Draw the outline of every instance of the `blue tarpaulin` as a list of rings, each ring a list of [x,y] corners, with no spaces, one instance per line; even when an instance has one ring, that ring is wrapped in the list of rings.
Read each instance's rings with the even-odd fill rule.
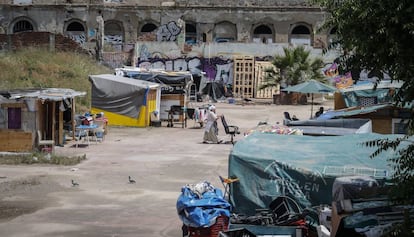
[[[207,183],[209,187],[203,192],[195,192],[189,185],[183,186],[181,192],[182,192],[177,201],[176,208],[179,216],[184,225],[192,227],[209,227],[214,224],[218,216],[225,216],[230,217],[230,213],[231,205],[224,199],[223,194],[221,190],[213,187]]]

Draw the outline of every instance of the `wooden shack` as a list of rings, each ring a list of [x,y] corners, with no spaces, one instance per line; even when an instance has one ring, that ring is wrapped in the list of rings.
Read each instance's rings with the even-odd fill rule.
[[[376,85],[372,82],[360,82],[349,87],[340,89],[339,91],[335,93],[334,102],[335,111],[328,113],[333,118],[355,118],[368,119],[372,120],[372,128],[373,132],[384,134],[403,134],[407,133],[408,126],[408,122],[412,115],[412,113],[409,107],[398,107],[393,104],[393,94],[402,86],[402,82],[396,81],[385,80]]]
[[[21,89],[4,91],[0,91],[0,152],[26,152],[38,150],[42,150],[40,140],[47,141],[51,141],[52,150],[54,145],[63,145],[64,141],[64,131],[74,127],[75,97],[86,95],[86,92],[78,92],[71,89],[55,88],[48,88],[44,89]]]

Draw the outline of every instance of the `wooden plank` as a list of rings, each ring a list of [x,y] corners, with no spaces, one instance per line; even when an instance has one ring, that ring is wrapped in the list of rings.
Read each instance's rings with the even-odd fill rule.
[[[254,75],[254,57],[248,56],[237,56],[233,58],[234,60],[234,70],[233,91],[234,97],[253,98],[254,96],[254,90],[255,86]]]
[[[63,145],[63,110],[62,112],[59,108],[58,110],[59,112],[58,127],[58,144]],[[60,103],[63,107],[63,101],[60,101]]]
[[[3,130],[5,131],[0,131],[0,151],[17,152],[30,151],[33,149],[32,138],[32,134],[31,132],[27,132],[11,130]]]
[[[1,106],[3,108],[26,108],[26,104],[22,103],[2,103]]]
[[[260,89],[260,88],[266,81],[266,77],[267,73],[266,70],[268,68],[272,68],[276,71],[276,67],[270,62],[262,61],[264,62],[255,62],[255,86],[254,84],[255,90],[254,88],[255,93],[254,98],[268,99],[272,99],[274,94],[279,94],[280,92],[280,86],[268,87],[264,89]]]

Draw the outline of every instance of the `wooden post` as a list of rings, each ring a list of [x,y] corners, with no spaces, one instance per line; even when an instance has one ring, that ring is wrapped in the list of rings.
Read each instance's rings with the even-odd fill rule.
[[[59,122],[58,129],[58,139],[59,145],[63,145],[63,134],[64,136],[63,129],[63,111],[60,110],[60,107],[63,106],[63,101],[58,102],[60,103],[59,108],[59,119],[58,124]]]
[[[72,120],[71,118],[72,126],[72,140],[75,140],[76,123],[75,118],[75,97],[71,99],[71,116]]]
[[[56,126],[55,128],[56,123],[56,119],[55,115],[56,111],[56,102],[53,102],[52,105],[52,125],[51,130],[52,136],[51,140],[54,140],[56,145],[56,138],[55,136],[56,132],[55,133]]]

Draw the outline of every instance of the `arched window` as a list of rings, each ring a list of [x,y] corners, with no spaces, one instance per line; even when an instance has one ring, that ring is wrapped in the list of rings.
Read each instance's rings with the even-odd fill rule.
[[[104,31],[104,37],[105,43],[116,44],[121,44],[123,41],[123,31],[121,25],[117,22],[111,21],[107,21],[109,22],[105,22]]]
[[[215,42],[220,43],[228,42],[232,42],[237,40],[237,32],[236,25],[230,22],[221,22],[217,24],[216,24],[214,28],[214,30],[213,37]]]
[[[71,23],[67,26],[66,32],[67,31],[73,31],[80,32],[78,31],[84,32],[85,30],[83,25],[79,22],[73,22]]]
[[[197,33],[195,25],[188,23],[186,23],[185,26],[185,42],[188,44],[193,44],[197,43]]]
[[[255,28],[254,27],[253,36],[253,42],[260,43],[273,43],[273,34],[271,28],[268,26],[263,24],[261,25],[260,25]]]
[[[158,27],[154,24],[152,23],[148,23],[146,24],[142,27],[140,32],[145,33],[152,32],[156,30],[157,28]]]
[[[34,28],[32,24],[27,20],[21,20],[17,22],[16,22],[13,27],[13,33],[24,32],[30,32],[34,31]]]
[[[80,22],[76,21],[72,21],[67,25],[65,35],[80,44],[84,44],[86,41],[86,33],[84,25]]]
[[[311,45],[311,32],[309,27],[301,24],[294,27],[293,28],[291,32],[290,37],[289,43],[301,45]]]

